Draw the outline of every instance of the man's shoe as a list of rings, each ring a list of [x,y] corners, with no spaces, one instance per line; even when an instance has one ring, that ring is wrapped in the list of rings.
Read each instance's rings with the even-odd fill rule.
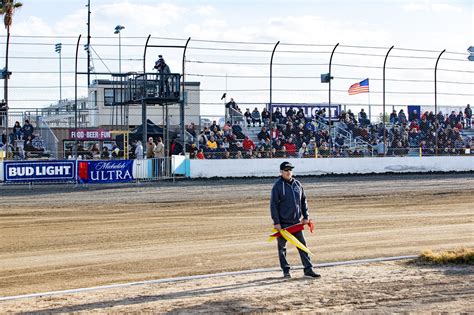
[[[320,278],[321,276],[321,275],[316,273],[312,270],[308,270],[310,271],[306,271],[304,274],[305,277],[312,278]]]
[[[291,276],[290,272],[284,272],[283,277],[283,278],[288,279],[292,278],[291,277]]]

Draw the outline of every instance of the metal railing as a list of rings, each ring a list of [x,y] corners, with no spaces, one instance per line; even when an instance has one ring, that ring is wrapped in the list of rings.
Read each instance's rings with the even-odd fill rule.
[[[45,151],[49,152],[50,156],[53,158],[59,158],[59,142],[56,136],[49,126],[44,120],[42,116],[37,116],[36,122],[38,134],[44,143],[44,147]]]

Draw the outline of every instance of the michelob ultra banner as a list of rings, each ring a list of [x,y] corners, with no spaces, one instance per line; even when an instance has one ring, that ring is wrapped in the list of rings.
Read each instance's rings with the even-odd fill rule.
[[[132,172],[133,166],[133,160],[112,160],[108,161],[78,161],[78,178],[81,183],[103,183],[126,182],[134,180]]]
[[[30,162],[26,161],[12,162],[5,161],[4,164],[4,170],[5,182],[34,182],[63,181],[71,181],[76,179],[76,161],[40,161]]]

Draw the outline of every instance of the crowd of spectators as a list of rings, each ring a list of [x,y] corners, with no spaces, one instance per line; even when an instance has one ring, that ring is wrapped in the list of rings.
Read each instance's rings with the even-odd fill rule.
[[[407,117],[403,110],[391,114],[389,123],[372,124],[363,108],[356,117],[350,110],[341,112],[334,124],[334,138],[330,139],[328,132],[328,120],[324,109],[320,110],[315,116],[307,118],[302,109],[296,110],[291,108],[284,114],[277,109],[272,115],[265,109],[260,112],[257,107],[251,111],[248,107],[243,115],[244,121],[226,122],[223,126],[219,126],[216,121],[200,130],[192,123],[186,127],[186,131],[197,141],[188,144],[187,150],[191,158],[202,159],[245,159],[274,157],[285,158],[370,156],[404,156],[409,154],[410,149],[418,155],[421,149],[422,155],[445,154],[469,154],[473,145],[472,139],[462,136],[460,132],[463,128],[472,128],[472,115],[469,104],[464,112],[452,112],[449,116],[439,112],[436,116],[431,112],[417,113],[412,111]],[[250,135],[246,127],[260,127],[255,142]]]
[[[45,145],[43,140],[40,135],[36,135],[34,132],[34,127],[27,118],[22,127],[20,122],[16,121],[9,135],[9,145],[7,149],[9,155],[16,160],[23,160],[32,157],[37,158],[45,155]],[[5,151],[7,140],[6,134],[4,132],[1,137],[0,148],[1,150]]]
[[[402,108],[398,113],[394,110],[390,115],[389,122],[385,127],[383,123],[372,125],[366,118],[365,114],[362,109],[357,120],[350,111],[346,112],[342,111],[339,117],[339,122],[338,127],[351,133],[354,138],[366,144],[371,154],[374,152],[378,155],[401,156],[408,155],[411,150],[417,154],[428,155],[454,155],[471,153],[472,143],[472,137],[463,137],[460,130],[472,128],[472,111],[468,103],[463,113],[462,111],[457,112],[453,111],[449,114],[445,114],[440,110],[436,115],[431,111],[426,111],[420,114],[416,110],[409,113],[408,118]],[[386,142],[384,147],[384,138]]]

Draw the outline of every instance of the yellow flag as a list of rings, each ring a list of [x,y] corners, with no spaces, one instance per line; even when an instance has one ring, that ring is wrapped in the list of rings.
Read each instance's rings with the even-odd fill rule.
[[[305,246],[289,232],[283,229],[281,230],[280,231],[281,235],[290,243],[294,245],[298,248],[302,250],[310,255],[314,256],[314,254]]]

